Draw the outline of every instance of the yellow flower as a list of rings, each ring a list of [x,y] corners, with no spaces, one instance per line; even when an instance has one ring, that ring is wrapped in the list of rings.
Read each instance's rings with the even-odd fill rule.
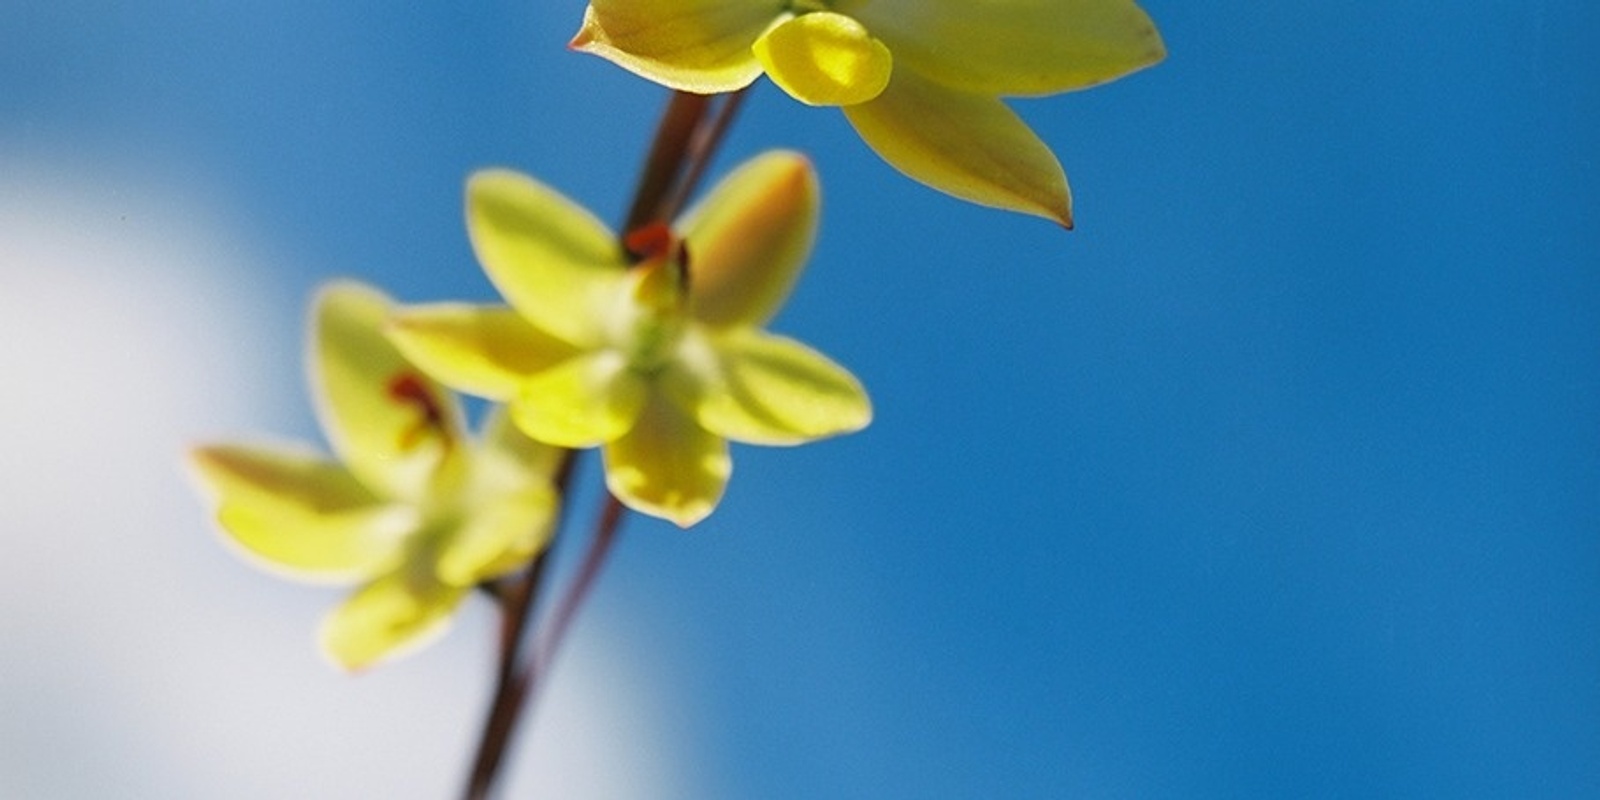
[[[530,436],[551,444],[572,448],[602,446],[609,489],[630,508],[690,526],[707,516],[719,501],[732,469],[727,440],[774,445],[795,444],[863,428],[872,415],[865,392],[848,372],[806,346],[761,330],[787,296],[812,245],[818,213],[818,186],[810,163],[797,153],[773,152],[749,161],[715,188],[675,226],[651,225],[630,236],[627,251],[605,225],[561,194],[521,174],[496,169],[473,175],[467,187],[467,222],[475,253],[511,308],[438,303],[397,313],[390,336],[411,359],[448,385],[509,404],[513,420]]]
[[[479,583],[523,566],[547,545],[558,501],[551,482],[560,452],[526,438],[500,414],[490,416],[481,444],[465,436],[457,399],[406,361],[381,332],[391,310],[387,297],[355,283],[338,283],[323,289],[316,302],[308,361],[320,420],[340,462],[297,447],[224,445],[199,447],[190,454],[199,479],[215,498],[217,521],[230,540],[265,567],[307,580],[361,583],[361,587],[323,622],[320,638],[324,649],[343,668],[358,669],[422,644],[443,631],[460,601]]]
[[[1064,172],[1050,149],[1002,102],[1001,97],[1049,95],[1103,83],[1157,62],[1166,54],[1158,33],[1147,15],[1131,0],[592,0],[571,47],[602,56],[644,77],[674,89],[705,94],[737,91],[764,73],[792,97],[811,105],[839,106],[868,145],[904,174],[942,191],[981,204],[1031,213],[1071,226],[1070,197]]]

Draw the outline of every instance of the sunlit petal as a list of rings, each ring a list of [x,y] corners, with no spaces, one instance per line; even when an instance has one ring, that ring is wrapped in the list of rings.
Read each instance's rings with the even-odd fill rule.
[[[453,531],[437,562],[437,572],[441,579],[454,585],[469,586],[523,566],[546,546],[550,540],[557,502],[556,492],[546,483],[531,483],[519,492],[484,492],[471,497],[471,511]]]
[[[483,425],[482,441],[476,462],[480,473],[480,480],[492,487],[513,489],[533,483],[548,483],[555,479],[568,451],[535,440],[526,435],[514,422],[507,406],[497,406],[489,410]]]
[[[461,411],[456,397],[408,362],[383,333],[391,308],[388,298],[375,290],[349,281],[327,285],[316,298],[310,345],[311,376],[320,419],[332,445],[346,465],[370,488],[391,498],[416,498],[422,495],[442,460],[461,436]]]
[[[667,389],[674,400],[689,410],[700,425],[713,432],[739,442],[774,445],[795,444],[858,430],[869,424],[872,414],[870,402],[859,382],[850,373],[817,352],[790,339],[748,329],[729,332],[716,340],[717,372],[710,376],[698,376],[700,386],[689,385],[692,380],[669,375]]]
[[[575,357],[526,381],[511,408],[513,419],[525,433],[537,440],[562,447],[591,447],[616,439],[632,427],[645,400],[646,384],[640,376],[629,370],[626,360],[619,352],[603,350]]]
[[[510,308],[459,304],[438,304],[405,308],[395,313],[387,330],[390,339],[411,362],[433,377],[458,390],[494,400],[506,400],[514,397],[521,382],[528,376],[572,356],[576,348],[530,325],[518,312]]]
[[[723,438],[704,430],[690,418],[657,394],[649,402],[632,430],[604,448],[607,484],[613,494],[631,508],[642,513],[670,520],[683,527],[692,526],[710,514],[721,498],[732,469],[727,443]]]
[[[1160,61],[1166,51],[1149,16],[1129,0],[874,0],[854,12],[894,53],[896,63],[951,87],[988,95],[1034,95],[1055,93],[1103,83]]]
[[[460,585],[474,584],[524,566],[548,544],[559,501],[554,483],[567,451],[532,440],[515,425],[505,405],[491,408],[483,425],[482,442],[474,454],[472,479],[456,502],[465,513],[440,554],[436,571],[443,580]]]
[[[854,18],[833,12],[814,12],[791,18],[773,27],[754,43],[753,51],[772,80],[794,98],[812,106],[842,106],[865,102],[877,96],[889,82],[892,66],[891,51]]]
[[[691,276],[690,289],[693,316],[708,326],[762,325],[775,314],[789,294],[811,250],[817,226],[821,195],[815,170],[803,155],[789,151],[771,151],[746,162],[716,185],[679,223],[689,250]]]
[[[909,70],[898,70],[887,89],[872,102],[844,108],[845,114],[865,141],[887,162],[910,177],[949,194],[984,205],[1020,211],[1052,219],[1067,227],[1071,224],[1070,200],[1065,175],[1050,149],[999,99],[949,89],[912,74]]]
[[[601,56],[645,78],[671,88],[703,94],[730,92],[750,84],[762,71],[751,51],[752,44],[781,13],[784,2],[773,0],[594,0],[587,9],[582,26],[570,45],[573,49]]]
[[[189,456],[198,478],[215,500],[217,520],[228,539],[265,568],[301,579],[335,582],[365,579],[394,564],[402,538],[415,524],[415,516],[406,509],[388,505],[375,496],[342,465],[309,453],[283,448],[214,446],[197,448]]]
[[[473,174],[467,185],[467,227],[474,249],[487,274],[505,298],[534,325],[574,345],[583,346],[599,341],[604,309],[626,267],[622,251],[613,233],[587,210],[531,177],[507,170],[487,170]]]
[[[402,570],[390,574],[363,587],[324,620],[320,633],[323,650],[338,664],[348,670],[360,670],[419,648],[445,631],[455,608],[470,589],[445,584],[428,575],[415,570]]]

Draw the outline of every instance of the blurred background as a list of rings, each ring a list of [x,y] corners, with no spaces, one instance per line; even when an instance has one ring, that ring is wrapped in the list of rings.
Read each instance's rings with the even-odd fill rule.
[[[757,87],[716,169],[775,145],[811,152],[824,179],[825,219],[812,265],[776,326],[846,363],[873,392],[878,418],[865,433],[799,449],[736,448],[736,475],[719,513],[692,531],[634,518],[518,751],[510,798],[1600,797],[1600,82],[1600,6],[1574,0],[1296,4],[1147,2],[1171,53],[1160,67],[1093,91],[1015,104],[1061,157],[1075,188],[1078,230],[966,205],[906,181],[870,154],[837,112],[802,108],[769,85]],[[341,594],[258,573],[220,547],[179,459],[191,442],[258,437],[318,441],[299,362],[305,301],[323,280],[350,275],[411,301],[492,299],[459,222],[463,177],[497,164],[533,173],[614,221],[622,215],[665,92],[602,61],[566,51],[582,2],[193,4],[10,0],[0,8],[0,773],[5,798],[440,798],[456,793],[488,694],[493,616],[480,601],[432,648],[358,678],[337,673],[314,651],[314,625]]]

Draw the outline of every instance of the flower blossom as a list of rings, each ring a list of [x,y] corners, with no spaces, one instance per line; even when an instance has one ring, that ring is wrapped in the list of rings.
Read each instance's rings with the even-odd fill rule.
[[[201,483],[215,496],[217,522],[231,542],[265,567],[307,580],[361,583],[361,587],[325,619],[320,636],[325,653],[344,668],[360,669],[422,644],[444,629],[461,600],[478,584],[524,565],[548,544],[558,500],[552,481],[560,451],[527,439],[501,414],[490,415],[481,443],[466,436],[457,399],[405,360],[381,332],[391,310],[389,300],[372,288],[341,282],[324,289],[316,300],[308,360],[319,419],[340,461],[298,447],[225,445],[197,447],[190,456]]]
[[[448,303],[416,307],[397,313],[390,336],[410,358],[449,386],[508,404],[512,418],[529,436],[570,449],[602,446],[608,489],[630,508],[690,527],[715,509],[732,470],[728,440],[767,445],[796,444],[863,428],[871,417],[869,401],[853,375],[800,343],[761,330],[789,294],[813,242],[819,203],[816,177],[808,161],[796,153],[774,152],[753,159],[725,179],[673,227],[655,223],[631,234],[624,246],[610,229],[574,202],[531,178],[505,169],[477,173],[468,180],[466,217],[475,254],[510,307]]]
[[[1159,61],[1166,52],[1153,23],[1132,0],[591,0],[572,48],[601,56],[650,80],[681,91],[708,94],[739,90],[764,73],[788,94],[808,105],[838,106],[868,145],[899,171],[938,190],[981,204],[1030,213],[1071,225],[1070,196],[1064,172],[1052,152],[1000,98],[1049,95],[1106,82]]]

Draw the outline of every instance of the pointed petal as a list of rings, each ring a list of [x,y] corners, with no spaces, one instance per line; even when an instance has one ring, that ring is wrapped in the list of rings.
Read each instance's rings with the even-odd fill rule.
[[[996,98],[954,91],[921,78],[907,70],[897,70],[888,88],[874,101],[842,109],[867,144],[901,173],[941,191],[983,205],[1035,214],[1071,227],[1070,200],[1065,175],[1050,149],[1008,108]]]
[[[804,155],[790,151],[770,151],[748,161],[716,185],[680,222],[689,253],[691,315],[707,326],[718,328],[733,325],[761,326],[774,316],[791,291],[815,241],[821,195],[816,172]]]
[[[891,51],[854,18],[834,12],[820,11],[791,18],[771,28],[753,44],[753,51],[768,75],[779,87],[799,101],[814,106],[842,106],[864,102],[878,95],[888,83],[892,68]]]
[[[761,67],[751,52],[751,45],[781,13],[782,3],[741,0],[594,0],[587,9],[581,28],[569,47],[603,57],[649,80],[674,89],[703,94],[730,92],[748,85],[761,74]]]
[[[448,303],[405,308],[394,314],[387,330],[389,338],[408,359],[430,375],[460,391],[500,401],[514,397],[523,379],[575,354],[574,347],[532,326],[512,308]]]
[[[634,424],[645,401],[646,387],[642,378],[629,370],[625,357],[614,351],[599,351],[572,358],[527,380],[512,405],[511,412],[517,425],[534,439],[558,446],[576,448],[591,447],[611,441],[627,432]]]
[[[237,446],[197,447],[189,456],[197,477],[215,499],[217,520],[229,540],[266,569],[304,580],[342,582],[367,578],[394,563],[403,538],[415,526],[415,516],[407,509],[383,504],[341,464],[308,453],[282,448],[257,448]]]
[[[365,669],[383,660],[395,658],[419,648],[445,632],[453,612],[470,589],[443,584],[431,576],[401,569],[364,586],[325,619],[320,630],[320,639],[324,650],[339,666],[352,671]]]
[[[388,299],[376,290],[353,282],[340,282],[325,287],[316,299],[310,355],[311,375],[319,418],[336,452],[361,481],[378,493],[392,498],[419,499],[462,432],[462,414],[456,397],[408,362],[382,333],[391,309]]]
[[[728,332],[716,339],[717,369],[710,377],[690,377],[687,371],[673,371],[664,377],[664,386],[674,401],[691,413],[699,425],[719,435],[741,442],[774,445],[795,444],[862,429],[871,421],[871,403],[859,382],[847,371],[815,351],[791,339],[748,329]]]
[[[855,13],[873,33],[887,43],[898,64],[953,88],[988,95],[1042,95],[1083,88],[1114,79],[1162,60],[1166,51],[1150,18],[1132,0],[992,0],[980,3],[969,0],[873,0]]]
[[[672,521],[686,529],[710,514],[721,498],[732,469],[727,441],[703,429],[657,393],[647,405],[633,429],[604,448],[607,486],[617,498],[636,511]]]
[[[616,293],[615,283],[627,272],[622,251],[613,233],[589,212],[566,197],[530,177],[508,170],[487,170],[473,174],[467,185],[467,226],[474,250],[488,276],[505,298],[534,325],[574,345],[583,346],[598,342],[605,308]]]

